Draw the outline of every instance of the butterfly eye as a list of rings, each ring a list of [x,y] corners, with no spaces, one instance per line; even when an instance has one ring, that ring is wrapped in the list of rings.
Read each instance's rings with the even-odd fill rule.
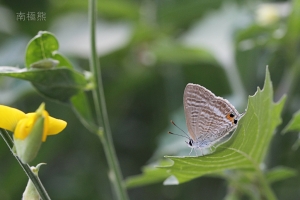
[[[188,144],[191,146],[192,146],[193,142],[193,140],[190,140]]]

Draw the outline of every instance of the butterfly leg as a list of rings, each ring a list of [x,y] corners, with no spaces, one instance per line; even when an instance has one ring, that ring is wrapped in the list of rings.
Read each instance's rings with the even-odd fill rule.
[[[201,156],[204,156],[202,148],[200,148],[201,154]]]
[[[193,148],[191,148],[191,150],[189,154],[190,156],[193,150]]]

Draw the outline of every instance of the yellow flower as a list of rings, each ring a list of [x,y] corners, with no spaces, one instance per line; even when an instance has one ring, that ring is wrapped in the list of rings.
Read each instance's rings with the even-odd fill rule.
[[[0,105],[0,128],[2,128],[14,132],[14,137],[17,139],[24,140],[30,133],[37,120],[40,115],[44,118],[44,122],[43,131],[42,141],[45,142],[48,135],[54,135],[59,133],[65,128],[67,124],[65,121],[58,119],[49,116],[48,112],[44,110],[44,102],[35,113],[29,113],[25,114],[25,113],[17,109],[2,105]]]

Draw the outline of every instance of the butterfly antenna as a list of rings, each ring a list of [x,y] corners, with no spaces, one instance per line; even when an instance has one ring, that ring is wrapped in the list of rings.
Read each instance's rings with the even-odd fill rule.
[[[186,135],[189,140],[190,138],[187,133],[180,128],[175,124],[173,120],[171,120],[171,123],[180,130]]]
[[[190,139],[190,138],[184,135],[176,134],[172,132],[169,131],[168,133],[174,135],[180,136],[185,138]]]

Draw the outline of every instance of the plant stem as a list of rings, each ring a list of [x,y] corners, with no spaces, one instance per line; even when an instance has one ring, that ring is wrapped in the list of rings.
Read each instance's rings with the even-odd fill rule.
[[[260,169],[256,168],[257,176],[259,180],[260,185],[261,183],[262,188],[261,190],[265,196],[266,199],[271,200],[275,200],[277,199],[275,195],[270,187],[270,186],[265,177]]]
[[[113,186],[115,194],[118,199],[124,199],[122,200],[128,199],[127,193],[124,186],[121,172],[115,151],[112,140],[111,132],[107,113],[105,100],[103,86],[99,61],[97,57],[96,44],[96,21],[97,7],[96,0],[89,0],[89,10],[90,32],[91,51],[90,64],[90,71],[94,74],[94,78],[96,85],[95,89],[93,89],[93,97],[94,101],[97,120],[98,126],[102,125],[104,129],[99,129],[97,133],[103,145],[104,151],[108,162],[109,168],[109,178]]]
[[[275,195],[270,187],[270,186],[260,168],[258,164],[247,154],[239,150],[232,148],[228,148],[235,151],[239,153],[249,160],[252,164],[254,169],[255,169],[255,175],[258,177],[259,183],[262,186],[261,193],[265,198],[262,199],[275,200],[277,199]]]
[[[0,128],[0,133],[2,137],[11,151],[14,156],[20,165],[23,169],[30,180],[31,180],[39,194],[42,200],[50,200],[50,198],[48,194],[40,180],[31,170],[29,165],[27,164],[23,164],[16,154],[14,153],[13,148],[14,144],[12,139],[9,134],[6,130]]]

